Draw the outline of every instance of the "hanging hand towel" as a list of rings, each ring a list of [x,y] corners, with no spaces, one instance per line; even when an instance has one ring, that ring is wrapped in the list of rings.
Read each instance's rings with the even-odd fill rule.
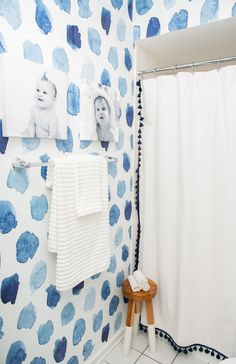
[[[129,283],[131,288],[133,292],[137,292],[140,291],[140,288],[136,280],[133,275],[129,275],[128,278]]]
[[[134,277],[138,284],[142,290],[147,291],[151,288],[150,287],[148,283],[148,281],[146,277],[144,275],[140,270],[136,270],[133,275],[134,275]]]

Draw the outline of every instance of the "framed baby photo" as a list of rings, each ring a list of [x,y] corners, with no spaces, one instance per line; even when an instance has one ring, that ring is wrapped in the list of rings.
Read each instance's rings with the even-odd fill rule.
[[[119,122],[121,115],[120,105],[116,96],[116,93],[109,87],[108,87],[88,81],[81,86],[81,112],[80,135],[80,140],[94,140],[114,142],[118,142],[119,126]]]
[[[61,71],[49,68],[41,64],[23,59],[19,59],[7,54],[0,55],[0,110],[3,123],[3,135],[7,137],[16,137],[56,139],[67,139],[67,98],[68,78],[67,74]]]

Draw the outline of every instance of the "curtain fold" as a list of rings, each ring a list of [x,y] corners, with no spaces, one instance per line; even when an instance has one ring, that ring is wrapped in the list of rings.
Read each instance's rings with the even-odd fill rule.
[[[169,76],[161,76],[143,81],[143,110],[145,119],[143,133],[141,180],[140,196],[141,224],[140,266],[146,275],[158,282],[159,293],[154,302],[155,310],[156,326],[170,334],[178,345],[185,346],[198,343],[214,348],[228,356],[236,355],[236,132],[236,66],[229,66],[218,70],[192,73],[184,72]],[[144,314],[141,323],[146,324]]]

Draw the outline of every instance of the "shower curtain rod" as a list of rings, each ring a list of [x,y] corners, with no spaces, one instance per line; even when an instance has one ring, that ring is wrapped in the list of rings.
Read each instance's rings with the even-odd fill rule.
[[[193,69],[200,66],[214,64],[218,64],[225,62],[236,61],[236,56],[230,56],[232,57],[228,57],[216,59],[202,61],[190,63],[175,65],[166,67],[162,67],[158,68],[158,67],[150,69],[142,70],[143,71],[138,71],[138,75],[141,77],[146,74],[156,73],[168,71],[176,71],[176,70],[192,68]]]

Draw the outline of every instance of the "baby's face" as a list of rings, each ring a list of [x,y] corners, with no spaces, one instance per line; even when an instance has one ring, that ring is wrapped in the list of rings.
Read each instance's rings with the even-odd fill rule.
[[[109,117],[109,110],[107,102],[105,99],[97,99],[95,102],[95,114],[97,123],[101,124],[99,125],[103,125],[107,123],[108,123]]]
[[[48,109],[52,107],[55,100],[55,91],[52,84],[48,81],[44,80],[38,80],[36,87],[35,96],[37,106],[42,109]]]

